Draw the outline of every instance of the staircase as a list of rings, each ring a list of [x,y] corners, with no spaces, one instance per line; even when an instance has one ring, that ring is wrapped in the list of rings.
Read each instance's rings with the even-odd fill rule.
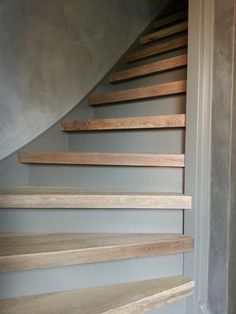
[[[181,232],[129,233],[108,232],[78,233],[71,232],[53,233],[28,233],[8,232],[0,234],[0,272],[15,272],[92,263],[140,259],[158,256],[172,255],[173,261],[175,256],[192,252],[194,247],[193,239],[184,234],[184,210],[191,210],[191,196],[184,194],[184,169],[185,165],[184,144],[184,135],[186,124],[185,104],[187,53],[187,10],[184,5],[165,9],[162,18],[158,17],[144,34],[140,36],[133,48],[125,54],[121,61],[87,99],[88,104],[93,112],[93,118],[81,120],[77,119],[66,119],[61,122],[60,127],[61,136],[68,135],[71,145],[75,147],[74,151],[54,151],[36,150],[23,151],[18,154],[18,162],[23,165],[28,165],[36,179],[34,185],[3,188],[0,191],[0,209],[43,210],[53,209],[66,211],[75,210],[92,211],[89,220],[93,220],[94,210],[117,211],[132,211],[133,218],[139,211],[146,211],[147,215],[151,212],[155,214],[169,213],[169,219],[173,220],[178,216]],[[101,314],[110,313],[144,313],[192,295],[195,281],[182,275],[161,278],[135,281],[95,287],[13,298],[0,301],[0,313],[6,314],[15,313],[19,314],[62,313]],[[74,179],[74,186],[63,186],[63,174]],[[123,179],[119,189],[115,189],[119,174]],[[89,151],[84,151],[79,145],[88,142]],[[86,141],[88,136],[96,136],[94,142]],[[95,178],[90,175],[96,169],[100,169]],[[138,185],[140,177],[144,179],[140,183],[142,188],[132,189]],[[124,147],[128,147],[128,151],[119,151],[125,141]],[[112,151],[101,151],[106,147],[112,146]],[[77,186],[77,180],[84,182],[84,186]],[[95,183],[100,181],[99,186],[94,187]],[[58,182],[57,186],[53,185],[54,180]]]

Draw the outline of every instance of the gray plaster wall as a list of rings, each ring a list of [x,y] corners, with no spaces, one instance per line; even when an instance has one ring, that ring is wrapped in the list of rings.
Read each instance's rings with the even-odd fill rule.
[[[236,273],[235,264],[236,259],[235,242],[236,237],[235,232],[235,169],[236,165],[235,158],[235,92],[233,78],[235,75],[234,63],[235,57],[234,53],[235,19],[235,1],[231,0],[220,1],[216,0],[215,5],[214,53],[212,121],[212,152],[211,211],[210,240],[209,273],[209,300],[211,312],[215,314],[232,314],[236,313],[235,293],[236,293],[235,280]]]
[[[141,31],[146,27],[162,8],[167,0],[85,0],[0,0],[0,39],[1,43],[0,58],[0,151],[0,160],[24,145],[46,130],[79,103],[105,74],[134,40]]]

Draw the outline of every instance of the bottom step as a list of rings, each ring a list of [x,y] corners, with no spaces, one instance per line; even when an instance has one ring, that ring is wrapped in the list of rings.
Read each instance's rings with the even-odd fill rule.
[[[182,277],[173,277],[151,280],[108,286],[55,293],[6,300],[0,301],[0,307],[3,314],[24,314],[28,313],[41,314],[50,313],[65,314],[125,314],[135,314],[144,313],[147,311],[155,309],[190,295],[193,293],[194,285],[194,281],[181,276]]]

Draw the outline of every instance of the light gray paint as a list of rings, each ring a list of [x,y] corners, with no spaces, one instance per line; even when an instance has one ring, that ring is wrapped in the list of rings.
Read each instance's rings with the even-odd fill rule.
[[[209,254],[209,227],[210,205],[210,174],[211,140],[211,113],[212,71],[213,21],[213,0],[201,1],[190,0],[189,5],[189,24],[188,63],[187,115],[186,147],[185,193],[192,195],[192,210],[185,213],[184,224],[185,233],[191,236],[195,239],[195,250],[194,254],[186,254],[184,258],[184,272],[187,276],[194,277],[196,281],[196,285],[194,297],[187,300],[186,305],[186,313],[201,314],[206,314],[210,313],[208,303],[208,276]]]
[[[210,249],[209,288],[209,298],[211,311],[215,314],[232,314],[236,312],[235,301],[235,277],[235,259],[234,238],[235,234],[234,227],[235,207],[234,198],[235,190],[233,190],[235,177],[235,146],[235,134],[233,134],[235,126],[232,125],[235,103],[234,105],[233,90],[234,52],[235,12],[235,1],[229,0],[223,2],[215,0],[214,58],[213,85],[212,129],[212,185],[211,194],[212,198],[211,209],[211,226]]]
[[[1,43],[0,58],[0,92],[1,96],[0,105],[0,159],[6,156],[27,143],[47,129],[81,101],[91,89],[105,74],[138,35],[162,8],[167,0],[134,0],[130,1],[120,0],[40,0],[12,0],[8,1],[0,1],[0,39]]]

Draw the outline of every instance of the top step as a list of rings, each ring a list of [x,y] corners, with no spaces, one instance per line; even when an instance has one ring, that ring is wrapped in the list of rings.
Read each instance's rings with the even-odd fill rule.
[[[157,29],[172,23],[177,22],[188,17],[188,10],[184,10],[173,14],[157,20],[153,22],[153,28]]]
[[[177,38],[167,40],[156,45],[136,50],[126,54],[124,58],[125,63],[126,62],[132,62],[140,60],[151,57],[157,55],[163,54],[163,53],[186,47],[188,42],[188,37],[186,36],[182,36]]]
[[[188,22],[185,21],[178,24],[174,25],[168,27],[146,35],[142,36],[139,41],[140,41],[141,44],[151,43],[150,42],[154,41],[167,37],[177,34],[181,32],[187,31],[188,27]]]

